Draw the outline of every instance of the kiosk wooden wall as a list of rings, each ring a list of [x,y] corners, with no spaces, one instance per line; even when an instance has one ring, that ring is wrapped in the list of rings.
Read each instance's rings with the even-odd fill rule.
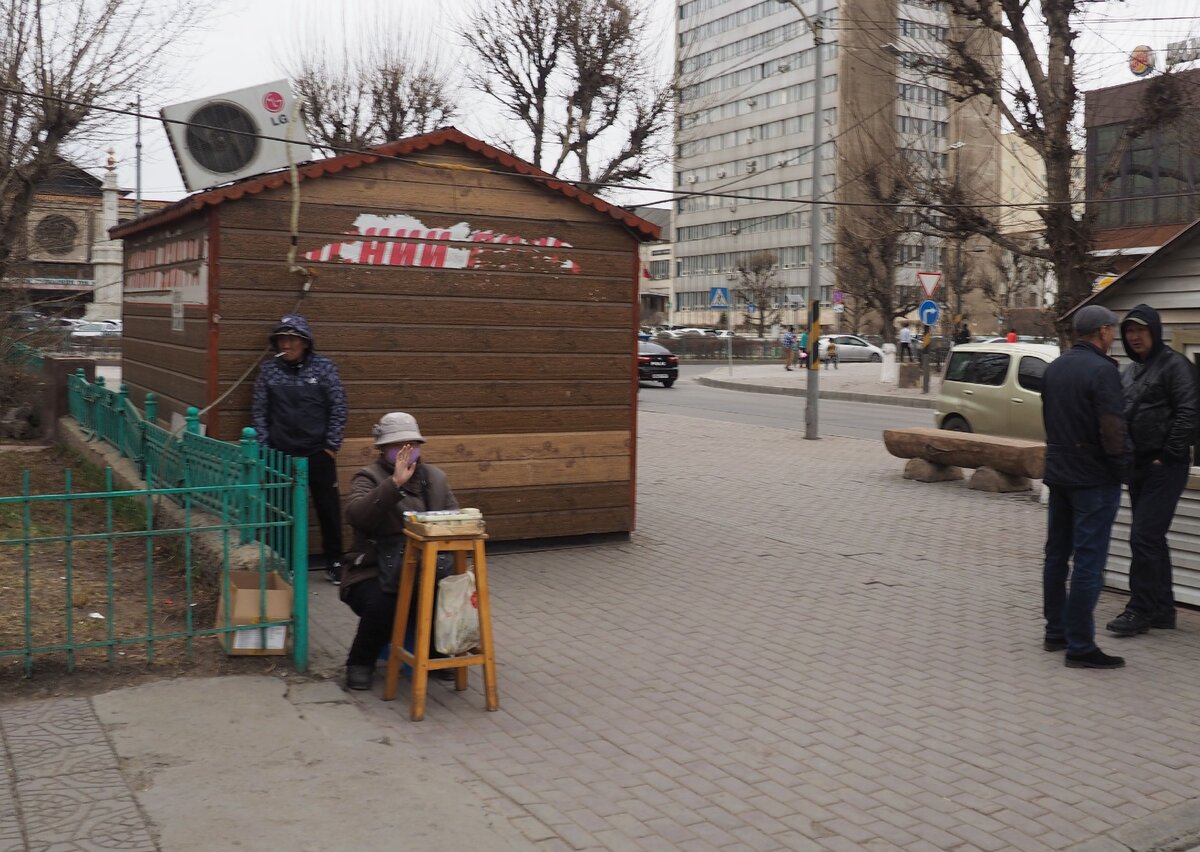
[[[370,427],[388,410],[413,412],[430,441],[423,456],[446,470],[461,504],[481,508],[496,539],[521,539],[622,531],[633,529],[638,235],[612,216],[454,143],[422,150],[414,163],[382,160],[300,182],[299,262],[316,273],[306,293],[304,277],[287,268],[293,198],[290,185],[265,188],[203,208],[162,228],[129,235],[126,253],[194,234],[206,237],[206,305],[167,305],[126,302],[124,374],[136,401],[154,389],[166,411],[207,404],[226,392],[263,354],[267,333],[280,316],[296,311],[308,317],[318,350],[337,361],[347,392],[351,414],[339,466],[343,484],[374,455]],[[210,435],[233,441],[249,421],[252,375],[205,418]]]

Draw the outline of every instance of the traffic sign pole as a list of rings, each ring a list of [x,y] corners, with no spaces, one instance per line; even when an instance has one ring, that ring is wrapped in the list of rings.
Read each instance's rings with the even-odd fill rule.
[[[809,325],[808,352],[808,371],[806,387],[806,414],[805,419],[806,427],[805,438],[809,440],[819,439],[818,429],[819,417],[819,372],[818,343],[820,335],[820,302],[812,299],[809,304],[808,321]]]

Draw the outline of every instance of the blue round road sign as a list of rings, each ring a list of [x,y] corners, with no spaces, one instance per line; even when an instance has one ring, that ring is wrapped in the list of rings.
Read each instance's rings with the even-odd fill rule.
[[[940,310],[938,305],[935,301],[926,299],[919,307],[918,313],[921,323],[925,325],[935,325],[940,316]]]

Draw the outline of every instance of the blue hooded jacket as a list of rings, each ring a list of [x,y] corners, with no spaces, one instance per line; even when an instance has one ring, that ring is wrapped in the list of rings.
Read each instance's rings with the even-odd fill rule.
[[[331,359],[315,352],[315,341],[305,317],[297,314],[283,316],[271,334],[271,350],[278,353],[262,363],[253,391],[252,420],[259,442],[291,455],[309,456],[327,449],[336,451],[340,448],[347,419],[347,406],[345,392],[336,366]],[[303,338],[307,344],[304,356],[295,364],[288,364],[280,355],[276,336],[287,333]]]

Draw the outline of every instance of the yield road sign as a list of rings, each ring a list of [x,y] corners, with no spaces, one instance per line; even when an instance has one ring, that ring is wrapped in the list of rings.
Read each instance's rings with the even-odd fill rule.
[[[710,300],[709,309],[728,309],[730,306],[730,295],[728,287],[710,287]]]
[[[938,304],[931,300],[924,300],[919,307],[918,312],[920,320],[923,325],[931,326],[937,323],[940,316],[940,310]]]
[[[917,276],[927,299],[931,299],[939,286],[942,273],[938,272],[918,272]]]

